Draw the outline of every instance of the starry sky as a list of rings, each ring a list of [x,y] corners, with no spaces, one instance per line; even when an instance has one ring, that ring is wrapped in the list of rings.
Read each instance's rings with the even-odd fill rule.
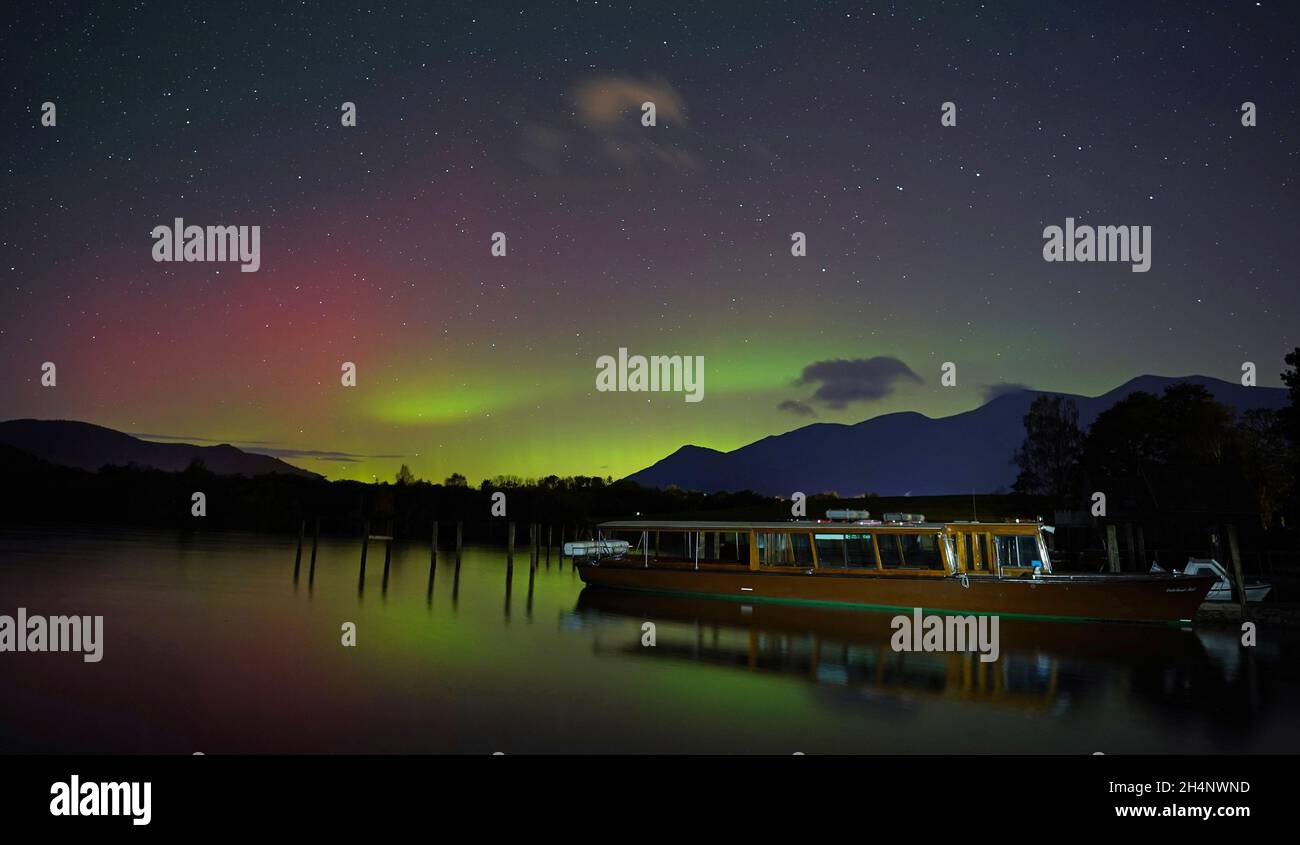
[[[1098,395],[1141,373],[1239,378],[1242,361],[1258,363],[1260,384],[1277,385],[1283,353],[1300,342],[1298,5],[1280,2],[1033,3],[422,3],[373,5],[248,3],[18,4],[0,25],[5,134],[0,212],[0,416],[81,419],[153,438],[234,443],[336,478],[390,478],[402,462],[423,478],[632,473],[688,443],[727,450],[814,421],[850,422],[905,409],[938,417],[971,409],[1008,385]],[[192,224],[261,226],[261,270],[242,274],[234,263],[155,263],[150,231],[179,217]],[[1095,225],[1151,225],[1152,268],[1043,261],[1043,228],[1069,218]],[[618,352],[705,357],[705,400],[688,404],[680,393],[598,393],[596,359]],[[791,232],[807,234],[807,256],[791,256]],[[40,386],[43,362],[57,364],[57,387]],[[1241,126],[1242,102],[1256,103],[1258,126]],[[341,363],[356,363],[357,387],[341,386]],[[657,125],[642,126],[641,102],[656,102]],[[356,103],[357,126],[341,126],[342,102]],[[56,103],[57,126],[41,126],[42,102]],[[941,126],[941,103],[956,104],[957,126]],[[507,234],[507,256],[491,256],[491,235]],[[956,364],[957,385],[941,384],[942,363]]]

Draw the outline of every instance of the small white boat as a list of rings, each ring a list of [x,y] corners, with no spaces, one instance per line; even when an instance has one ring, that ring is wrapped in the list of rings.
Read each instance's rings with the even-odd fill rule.
[[[1217,579],[1204,600],[1224,602],[1233,601],[1234,597],[1231,581],[1223,565],[1213,559],[1189,558],[1188,563],[1182,571],[1182,575],[1215,575]],[[1247,602],[1261,602],[1272,589],[1272,583],[1258,579],[1247,579],[1245,587]],[[1151,571],[1160,572],[1165,571],[1154,563]]]

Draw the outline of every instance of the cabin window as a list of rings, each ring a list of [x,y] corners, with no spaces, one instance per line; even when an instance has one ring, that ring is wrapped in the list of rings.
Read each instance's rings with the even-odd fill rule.
[[[882,568],[889,569],[901,568],[903,564],[902,556],[898,541],[898,536],[893,534],[883,534],[877,536],[877,540]]]
[[[1001,535],[995,537],[995,544],[1000,567],[1008,568],[1023,568],[1028,569],[1043,565],[1042,557],[1036,536],[1024,535]]]
[[[811,567],[813,563],[812,542],[809,534],[798,533],[789,535],[792,547],[794,559],[796,565],[807,567]]]
[[[876,563],[871,534],[855,533],[853,534],[815,534],[818,568],[876,568]]]
[[[888,569],[943,569],[943,561],[937,534],[880,534],[878,540],[882,567]]]
[[[749,566],[749,532],[721,532],[721,554],[720,559],[725,562],[737,562]]]
[[[786,540],[788,535],[768,532],[759,532],[757,535],[758,557],[760,564],[764,566],[778,566],[787,565],[786,556],[791,552]]]
[[[673,561],[694,560],[693,547],[691,543],[691,534],[685,532],[665,531],[656,532],[656,541],[653,555],[657,560]]]
[[[779,532],[762,532],[758,535],[758,547],[760,563],[765,566],[812,566],[812,547],[808,534],[791,534]]]
[[[730,531],[702,531],[697,535],[700,539],[700,563],[749,563],[749,535]],[[738,545],[736,541],[738,535],[744,545]]]
[[[966,571],[988,571],[990,567],[990,556],[985,533],[963,533],[960,537],[962,541],[961,550],[961,556],[962,568]]]

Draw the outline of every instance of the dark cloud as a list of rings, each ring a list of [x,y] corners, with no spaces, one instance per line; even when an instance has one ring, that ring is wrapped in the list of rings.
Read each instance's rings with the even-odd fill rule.
[[[129,433],[133,436],[150,441],[165,441],[175,443],[188,443],[230,445],[247,452],[265,455],[283,459],[294,458],[302,458],[344,462],[350,462],[368,459],[395,459],[408,457],[402,454],[357,454],[335,451],[282,448],[275,447],[275,441],[233,441],[226,439],[183,436],[151,433]]]
[[[257,447],[247,450],[280,458],[302,458],[334,461],[349,462],[370,459],[396,459],[408,457],[402,454],[357,454],[344,452],[280,448],[272,449]]]
[[[896,391],[900,382],[924,383],[923,379],[899,359],[888,356],[879,356],[866,359],[837,359],[815,362],[806,366],[795,385],[818,385],[809,401],[817,401],[834,410],[844,409],[850,402],[879,400]]]
[[[981,388],[986,403],[1005,395],[1012,393],[1034,389],[1027,385],[1020,383],[1007,383],[985,384]]]
[[[166,441],[180,443],[209,443],[237,445],[226,439],[214,438],[135,432],[125,432],[136,438],[153,441]],[[273,446],[276,441],[243,441],[238,445],[254,447]]]
[[[811,406],[804,402],[797,400],[789,399],[782,402],[777,406],[779,410],[788,411],[797,415],[806,416],[816,416],[816,412]]]

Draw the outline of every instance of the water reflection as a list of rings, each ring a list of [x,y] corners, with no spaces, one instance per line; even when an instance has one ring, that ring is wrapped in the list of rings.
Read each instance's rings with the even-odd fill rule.
[[[597,636],[594,651],[599,655],[663,662],[687,661],[739,671],[798,677],[825,689],[820,696],[828,703],[880,705],[881,701],[939,699],[974,707],[1025,710],[1064,716],[1085,703],[1122,699],[1161,718],[1189,724],[1211,722],[1229,734],[1248,735],[1266,692],[1260,688],[1255,661],[1278,656],[1277,643],[1260,653],[1240,646],[1234,631],[1202,631],[1164,626],[1001,619],[999,658],[985,663],[976,652],[951,653],[895,652],[891,645],[893,614],[770,603],[751,604],[586,587],[579,596],[570,625],[602,631],[611,620],[637,620],[638,626],[627,636]],[[642,644],[640,622],[655,622],[657,641],[653,648]]]
[[[736,603],[584,589],[572,566],[519,552],[513,573],[502,547],[444,548],[435,563],[427,542],[394,542],[382,601],[384,539],[370,540],[367,594],[360,590],[360,538],[321,538],[313,560],[309,525],[299,559],[297,537],[149,532],[0,530],[0,609],[105,615],[105,659],[90,665],[70,655],[0,654],[0,676],[10,682],[0,700],[0,752],[206,753],[793,753],[1024,753],[1294,751],[1300,748],[1300,729],[1293,718],[1300,678],[1296,635],[1263,627],[1257,649],[1242,649],[1231,629],[1208,633],[1133,626],[1003,621],[999,661],[985,665],[974,655],[893,653],[889,615],[785,605]],[[657,647],[640,646],[642,621],[657,623]],[[356,648],[340,643],[341,624],[356,625]]]

